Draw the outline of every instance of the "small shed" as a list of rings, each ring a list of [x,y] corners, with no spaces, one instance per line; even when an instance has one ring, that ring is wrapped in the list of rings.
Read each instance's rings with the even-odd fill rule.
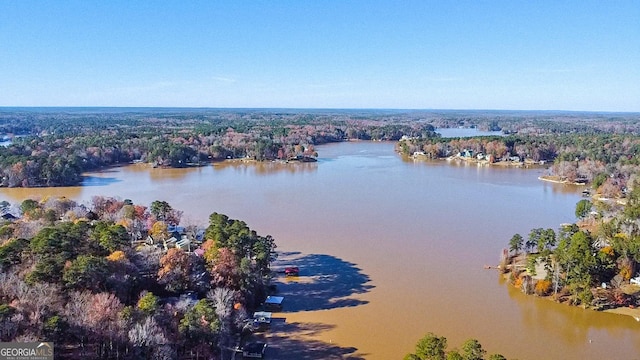
[[[282,311],[282,302],[283,304],[284,297],[278,296],[267,296],[267,297],[264,303],[264,307],[266,310],[275,311]]]

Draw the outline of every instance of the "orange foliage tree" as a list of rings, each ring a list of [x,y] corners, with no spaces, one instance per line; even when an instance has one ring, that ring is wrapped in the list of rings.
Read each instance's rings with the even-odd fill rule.
[[[160,260],[160,268],[158,272],[158,282],[166,286],[167,290],[177,292],[185,290],[188,286],[191,267],[190,255],[178,248],[170,248],[167,252]]]

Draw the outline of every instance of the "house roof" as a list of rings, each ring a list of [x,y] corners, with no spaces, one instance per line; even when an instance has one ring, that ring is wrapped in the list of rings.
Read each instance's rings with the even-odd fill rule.
[[[283,303],[284,297],[278,296],[267,296],[266,301],[265,299],[265,304],[274,304],[279,305]]]
[[[270,312],[258,311],[260,312],[255,312],[253,316],[254,320],[257,320],[263,322],[270,322],[272,318],[272,313]]]

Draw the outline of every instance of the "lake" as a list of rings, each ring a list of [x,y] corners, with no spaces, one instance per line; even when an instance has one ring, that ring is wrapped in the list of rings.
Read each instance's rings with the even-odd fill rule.
[[[178,169],[153,169],[141,164],[88,173],[82,188],[0,189],[0,199],[16,203],[27,197],[62,195],[86,203],[95,195],[115,196],[148,205],[155,200],[167,200],[173,207],[184,211],[183,224],[206,224],[208,215],[215,211],[243,220],[262,235],[273,234],[281,254],[276,269],[291,264],[301,267],[299,280],[277,279],[280,292],[286,296],[285,309],[270,336],[268,355],[276,359],[402,359],[428,331],[448,338],[449,348],[459,348],[466,338],[477,338],[489,353],[499,352],[508,358],[529,359],[640,359],[640,324],[632,318],[571,307],[524,295],[502,281],[495,270],[484,270],[483,265],[496,265],[501,251],[515,232],[526,236],[533,227],[558,228],[561,223],[574,222],[575,204],[581,199],[579,188],[538,181],[543,169],[516,169],[441,161],[425,162],[403,159],[395,153],[393,142],[347,142],[316,147],[320,155],[318,163],[291,164],[226,162],[200,168]]]

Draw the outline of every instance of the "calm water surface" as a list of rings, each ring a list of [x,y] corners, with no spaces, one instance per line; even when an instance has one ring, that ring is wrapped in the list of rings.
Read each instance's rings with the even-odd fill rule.
[[[393,143],[352,142],[320,146],[321,161],[307,164],[256,164],[228,163],[193,169],[153,169],[143,166],[131,166],[90,174],[82,187],[50,189],[1,189],[0,199],[17,202],[31,196],[64,195],[86,203],[94,195],[116,196],[147,205],[160,198],[186,213],[183,223],[205,224],[208,215],[215,210],[243,220],[260,233],[274,235],[282,255],[277,267],[292,263],[302,267],[299,281],[280,280],[279,288],[287,297],[287,310],[273,332],[269,350],[272,358],[338,359],[342,358],[401,359],[427,331],[448,337],[450,348],[459,347],[466,338],[476,337],[490,353],[499,352],[511,359],[640,359],[640,323],[629,317],[582,310],[523,295],[501,281],[495,271],[483,269],[483,265],[496,265],[501,250],[515,232],[526,235],[532,227],[558,228],[561,223],[574,221],[575,203],[580,200],[578,189],[537,181],[542,170],[507,169],[440,162],[417,162],[403,160],[393,152]]]

